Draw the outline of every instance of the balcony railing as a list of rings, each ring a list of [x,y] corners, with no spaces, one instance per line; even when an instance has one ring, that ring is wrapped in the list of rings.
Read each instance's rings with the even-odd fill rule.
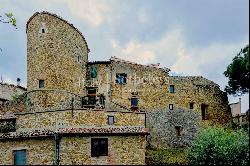
[[[103,96],[95,96],[97,97],[89,96],[80,96],[76,94],[62,90],[34,90],[24,94],[26,95],[25,100],[25,107],[27,112],[41,112],[53,110],[75,109],[84,108],[104,108],[105,102],[105,100]]]

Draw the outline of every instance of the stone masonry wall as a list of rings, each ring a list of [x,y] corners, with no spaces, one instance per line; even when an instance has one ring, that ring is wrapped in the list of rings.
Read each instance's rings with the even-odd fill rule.
[[[145,114],[141,113],[116,112],[111,112],[100,110],[101,111],[95,110],[74,110],[72,115],[72,110],[67,110],[63,111],[47,112],[32,114],[24,114],[16,115],[17,118],[16,125],[17,130],[35,129],[39,129],[48,128],[53,129],[58,128],[60,122],[61,127],[87,127],[87,126],[91,127],[126,126],[145,126]],[[108,115],[111,115],[115,117],[115,123],[112,125],[108,125],[107,122]]]
[[[175,109],[176,108],[180,107],[189,109],[189,104],[194,103],[193,111],[198,112],[201,118],[201,105],[204,104],[208,106],[207,111],[207,120],[212,122],[210,123],[215,123],[225,125],[231,120],[231,115],[230,110],[228,104],[228,99],[226,93],[220,90],[219,86],[213,82],[204,78],[200,76],[195,76],[185,77],[177,76],[175,77],[169,77],[169,85],[174,85],[175,89],[175,93],[170,93],[168,96],[168,104],[173,104]],[[169,86],[168,89],[169,91]]]
[[[53,139],[46,139],[42,138],[44,139],[21,140],[12,140],[0,141],[0,165],[14,165],[14,159],[13,150],[17,150],[26,149],[27,151],[27,164],[30,165],[53,165],[54,163],[54,151],[55,143]]]
[[[12,100],[12,96],[16,94],[20,95],[24,93],[25,91],[26,93],[26,88],[20,87],[22,86],[17,86],[10,84],[0,83],[0,99]]]
[[[169,147],[183,147],[190,146],[201,126],[200,125],[201,120],[200,115],[192,110],[188,109],[184,109],[178,108],[179,109],[172,110],[166,109],[160,110],[156,110],[148,111],[147,114],[147,127],[149,128],[150,132],[150,136],[148,136],[150,144],[153,147],[164,148],[171,146]],[[177,131],[176,126],[180,126],[180,135],[177,134]]]
[[[75,165],[80,165],[84,164],[89,165],[114,165],[112,164],[119,165],[145,165],[145,150],[146,142],[144,136],[104,136],[100,138],[104,138],[108,138],[108,156],[91,157],[91,138],[98,138],[100,137],[66,137],[62,138],[60,146],[61,146],[60,151],[60,164],[72,165],[77,164]]]
[[[108,139],[108,156],[91,157],[91,138],[98,138],[100,137],[63,137],[60,139],[59,152],[60,165],[95,165],[99,164],[112,165],[145,165],[145,150],[146,142],[144,136],[104,136],[100,138],[109,138]],[[52,138],[47,138],[43,139],[36,139],[20,140],[16,141],[12,140],[6,141],[0,141],[0,145],[1,149],[0,154],[0,165],[14,165],[14,159],[13,150],[26,149],[27,153],[27,165],[51,165],[55,164],[55,140]]]
[[[211,123],[215,122],[224,125],[230,121],[230,111],[228,105],[228,101],[226,93],[220,90],[219,86],[213,82],[200,76],[177,76],[179,77],[170,76],[160,68],[152,67],[124,62],[112,61],[110,65],[105,64],[91,65],[96,67],[98,75],[97,79],[101,80],[97,86],[101,89],[106,89],[110,88],[111,95],[109,100],[113,101],[130,109],[130,99],[132,95],[131,92],[137,92],[139,99],[139,108],[142,110],[159,110],[168,108],[169,104],[173,104],[174,109],[180,107],[180,108],[189,109],[190,102],[194,104],[193,111],[197,112],[201,116],[201,105],[204,104],[208,106],[207,111],[207,118],[212,121]],[[127,84],[116,84],[115,81],[117,73],[123,73],[127,74]],[[170,85],[174,85],[175,92],[170,94]],[[109,78],[108,85],[107,84],[107,78]]]
[[[88,60],[88,47],[86,42],[81,34],[71,25],[57,16],[44,12],[42,13],[37,13],[31,18],[27,24],[27,77],[28,75],[27,81],[28,91],[38,89],[38,79],[45,80],[45,89],[60,89],[68,91],[77,94],[83,94],[85,93],[84,89],[85,83],[84,81],[86,76],[86,64]]]

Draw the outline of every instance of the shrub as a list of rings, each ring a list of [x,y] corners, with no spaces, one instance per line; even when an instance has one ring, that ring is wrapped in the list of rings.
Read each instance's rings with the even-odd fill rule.
[[[249,164],[249,137],[247,133],[242,130],[232,131],[226,130],[222,128],[209,128],[203,130],[197,137],[193,142],[192,146],[188,151],[187,157],[190,164],[209,165],[244,165]]]
[[[181,148],[170,148],[166,149],[147,149],[146,158],[146,164],[149,165],[182,165],[187,164],[186,153],[185,149]]]

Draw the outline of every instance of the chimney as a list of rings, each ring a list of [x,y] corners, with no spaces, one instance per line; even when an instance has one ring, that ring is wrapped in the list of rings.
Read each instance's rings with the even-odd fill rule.
[[[21,79],[19,78],[17,78],[17,86],[20,86]]]

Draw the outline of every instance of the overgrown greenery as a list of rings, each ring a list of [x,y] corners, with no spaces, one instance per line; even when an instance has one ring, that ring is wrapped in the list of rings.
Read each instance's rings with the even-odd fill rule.
[[[187,163],[186,150],[183,148],[169,148],[167,149],[147,149],[146,156],[146,164],[149,165],[186,165]]]
[[[23,94],[21,94],[17,92],[15,93],[11,96],[12,101],[14,101],[14,102],[18,100],[18,98]]]
[[[249,164],[249,137],[246,131],[240,130],[234,131],[226,130],[222,128],[209,128],[202,131],[198,136],[196,140],[194,140],[192,147],[188,151],[187,157],[189,161],[189,164],[200,165],[245,165]]]
[[[249,93],[249,50],[249,46],[248,44],[245,48],[241,49],[241,50],[233,59],[232,63],[227,66],[227,70],[224,73],[225,76],[228,77],[228,85],[225,89],[228,94],[232,94],[234,95],[238,94],[241,95],[245,93]]]

